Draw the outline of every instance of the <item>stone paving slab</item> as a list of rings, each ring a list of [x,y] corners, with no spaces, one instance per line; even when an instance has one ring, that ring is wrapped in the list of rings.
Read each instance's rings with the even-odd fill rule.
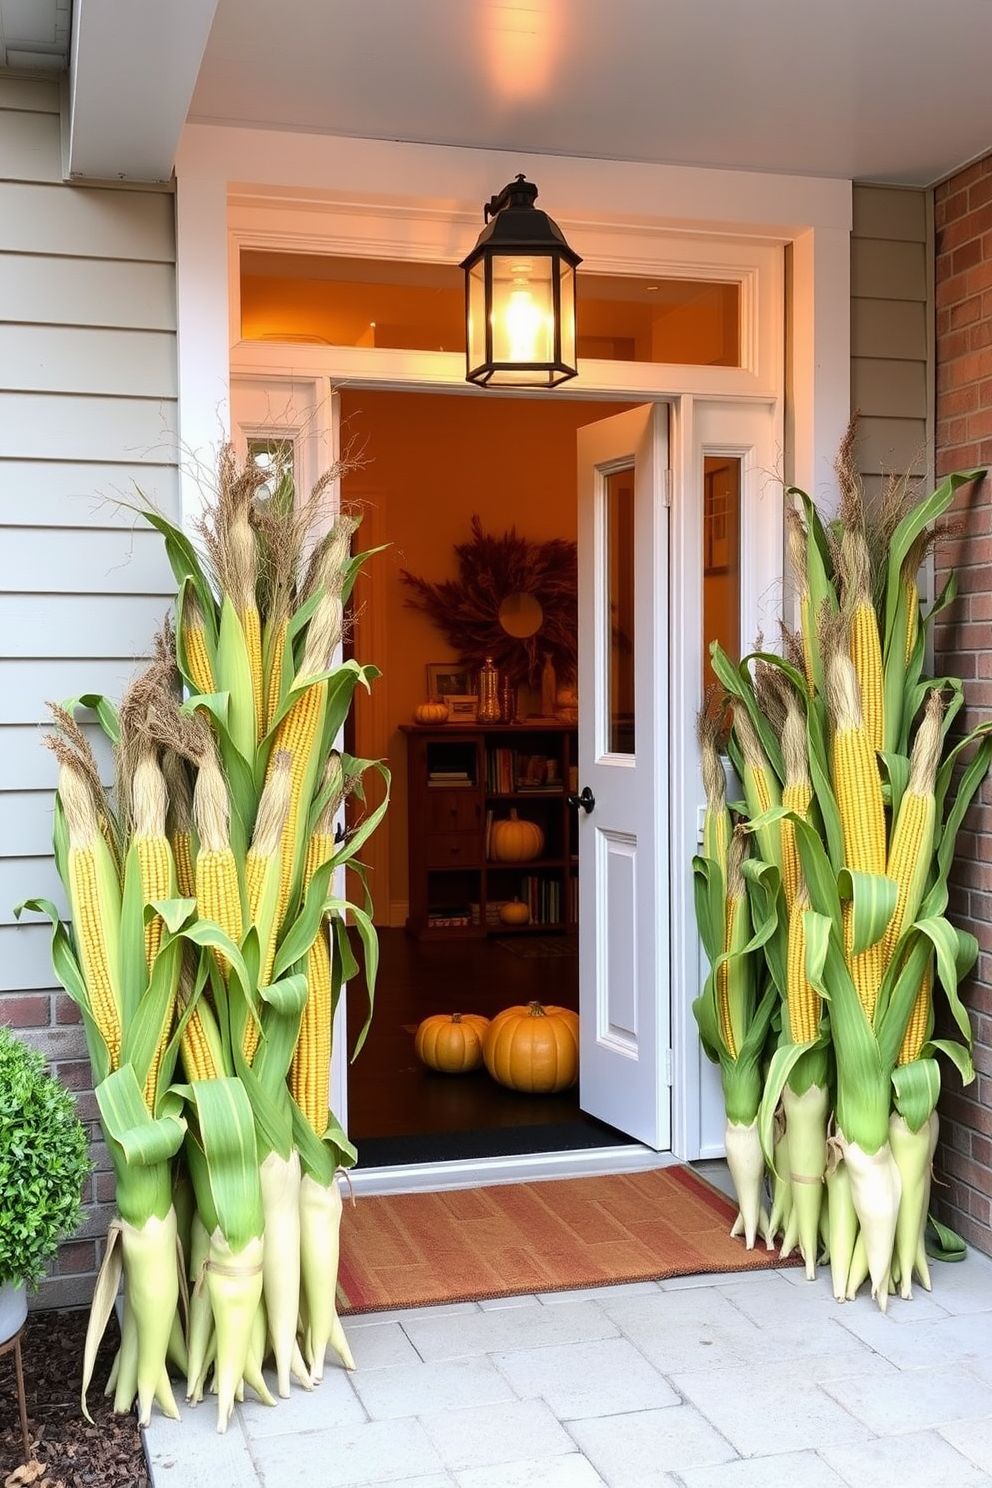
[[[240,1406],[226,1435],[217,1435],[214,1405],[209,1400],[175,1424],[156,1415],[145,1436],[153,1488],[273,1488],[298,1478],[324,1488],[692,1488],[765,1488],[790,1481],[814,1488],[992,1488],[992,1260],[971,1251],[964,1263],[935,1269],[933,1294],[892,1300],[884,1317],[864,1294],[851,1303],[835,1304],[825,1272],[812,1283],[792,1268],[514,1298],[349,1316],[344,1326],[359,1367],[353,1375],[329,1358],[323,1383],[309,1394],[298,1388],[272,1409],[251,1400]]]

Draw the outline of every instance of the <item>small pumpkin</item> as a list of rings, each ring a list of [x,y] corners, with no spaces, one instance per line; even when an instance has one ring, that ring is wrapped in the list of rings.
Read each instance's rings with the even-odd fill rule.
[[[483,1039],[490,1021],[482,1015],[453,1013],[432,1015],[420,1023],[415,1036],[415,1051],[419,1059],[431,1069],[445,1073],[463,1073],[479,1068],[483,1059]]]
[[[499,917],[501,922],[508,926],[518,926],[527,925],[530,921],[530,911],[528,906],[517,898],[501,905],[499,909]]]
[[[516,809],[511,809],[509,818],[492,822],[490,837],[490,858],[495,861],[518,862],[526,861],[539,857],[543,849],[545,840],[542,828],[535,822],[518,818]]]
[[[483,1040],[483,1056],[488,1073],[499,1083],[516,1091],[541,1094],[558,1092],[574,1085],[578,1076],[579,1019],[577,1014],[567,1008],[533,1002],[505,1009],[492,1020]]]
[[[449,708],[445,702],[438,700],[428,700],[417,705],[414,709],[413,716],[416,723],[426,726],[434,726],[445,723],[449,716]]]

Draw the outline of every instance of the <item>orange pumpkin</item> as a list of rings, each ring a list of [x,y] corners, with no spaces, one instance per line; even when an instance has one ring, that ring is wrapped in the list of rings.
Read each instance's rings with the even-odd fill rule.
[[[545,839],[543,830],[537,823],[518,818],[516,809],[511,809],[509,818],[492,822],[490,837],[490,858],[495,861],[517,862],[526,861],[539,857],[543,849]]]
[[[449,1015],[438,1014],[421,1021],[415,1036],[415,1052],[421,1061],[435,1071],[447,1073],[462,1073],[476,1069],[481,1065],[483,1057],[483,1039],[490,1021],[482,1015],[453,1013]]]
[[[416,723],[426,726],[434,726],[445,723],[449,716],[449,709],[447,704],[441,701],[429,700],[415,706],[413,715]]]
[[[516,926],[527,925],[530,921],[530,910],[526,904],[516,898],[503,904],[499,907],[499,917],[502,923],[508,926]]]
[[[517,1091],[531,1093],[556,1093],[574,1084],[578,1076],[579,1019],[577,1014],[568,1009],[536,1002],[505,1009],[491,1021],[483,1042],[483,1056],[488,1073],[499,1083]]]

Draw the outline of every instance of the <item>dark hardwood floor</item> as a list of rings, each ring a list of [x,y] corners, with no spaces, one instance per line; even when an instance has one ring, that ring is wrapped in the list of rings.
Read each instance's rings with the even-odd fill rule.
[[[469,1012],[491,1016],[508,1006],[536,1000],[578,1010],[578,959],[576,938],[564,936],[504,937],[526,955],[507,948],[499,939],[417,941],[398,928],[379,930],[380,962],[371,1030],[358,1058],[349,1068],[349,1134],[358,1147],[362,1166],[602,1145],[625,1140],[620,1134],[581,1115],[577,1086],[558,1095],[536,1096],[510,1091],[494,1082],[484,1069],[466,1075],[445,1075],[426,1069],[414,1054],[414,1035],[420,1020],[434,1013]],[[365,1014],[365,985],[353,982],[348,988],[349,1048],[353,1048]]]

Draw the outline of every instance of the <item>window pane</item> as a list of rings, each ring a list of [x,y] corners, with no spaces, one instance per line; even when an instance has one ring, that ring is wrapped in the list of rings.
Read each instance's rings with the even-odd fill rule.
[[[635,750],[635,703],[634,680],[635,645],[634,618],[634,468],[630,468],[610,473],[606,481],[606,551],[609,636],[606,651],[608,659],[607,694],[609,712],[607,746],[609,753],[633,754]]]
[[[268,503],[276,510],[286,514],[292,510],[294,498],[294,448],[292,440],[249,439],[247,445],[249,461],[266,475],[265,481],[258,489],[259,499]]]
[[[709,660],[709,645],[716,639],[734,661],[740,657],[740,570],[739,553],[741,462],[738,457],[706,456],[704,461],[703,522],[703,606],[704,690],[714,681]]]
[[[465,289],[463,273],[457,266],[328,256],[271,253],[251,250],[241,254],[241,336],[246,339],[453,352],[465,351]],[[740,366],[740,285],[733,283],[585,273],[577,273],[576,351],[579,358],[721,366]],[[572,327],[563,327],[563,352]]]

